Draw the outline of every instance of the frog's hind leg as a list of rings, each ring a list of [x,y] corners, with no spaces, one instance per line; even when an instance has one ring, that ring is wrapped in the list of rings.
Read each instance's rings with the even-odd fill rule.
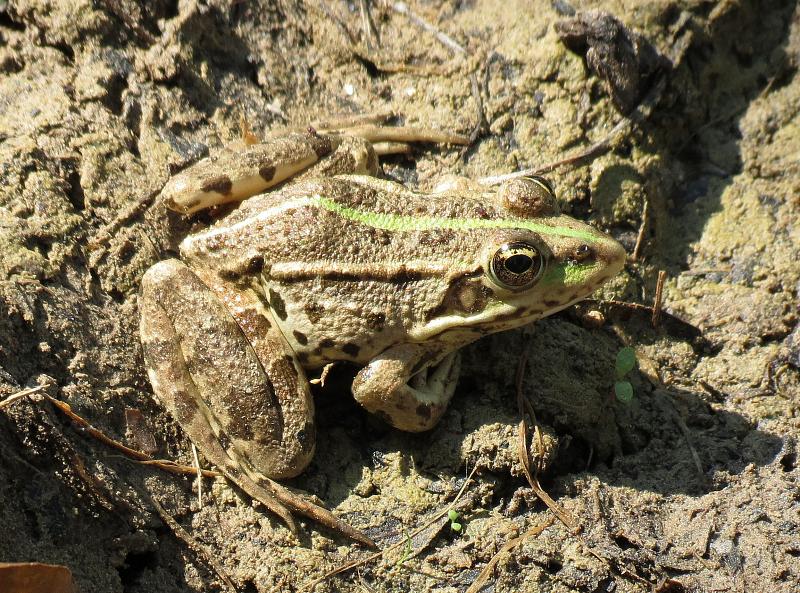
[[[314,131],[298,134],[292,134],[260,144],[242,145],[221,151],[213,156],[201,160],[171,178],[161,191],[160,198],[167,207],[184,214],[191,214],[216,205],[243,200],[258,194],[302,172],[335,151],[341,142],[339,136],[318,134]]]
[[[313,122],[309,125],[319,133],[324,134],[359,137],[369,141],[378,155],[396,154],[410,152],[412,143],[424,143],[465,145],[469,144],[469,137],[459,134],[422,126],[404,125],[390,125],[390,120],[397,117],[396,113],[389,111],[376,113],[347,115],[335,117],[324,120]]]
[[[282,337],[258,308],[258,300],[244,291],[235,291],[216,280],[211,284],[220,288],[215,292],[196,274],[178,260],[166,260],[151,268],[143,278],[140,305],[141,316],[140,329],[145,359],[155,393],[207,458],[242,489],[278,515],[294,530],[294,523],[286,506],[362,542],[370,543],[370,539],[339,520],[328,511],[297,496],[269,479],[295,476],[306,467],[314,453],[313,403],[303,371],[287,353]]]

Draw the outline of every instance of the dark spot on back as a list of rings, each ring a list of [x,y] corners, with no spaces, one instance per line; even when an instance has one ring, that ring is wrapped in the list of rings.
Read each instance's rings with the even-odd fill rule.
[[[260,274],[263,269],[264,264],[264,260],[262,256],[252,256],[248,261],[244,268],[244,272],[248,274]]]
[[[251,308],[244,308],[237,311],[234,316],[239,327],[244,332],[246,336],[254,336],[258,337],[266,335],[271,327],[269,320],[261,313]]]
[[[383,329],[386,319],[385,315],[381,313],[367,313],[365,316],[365,320],[368,327],[373,330],[378,330]]]
[[[346,343],[341,348],[343,352],[349,356],[353,357],[357,356],[360,350],[359,346],[353,343]]]
[[[312,134],[309,129],[309,138],[313,149],[318,158],[322,158],[332,152],[333,148],[329,137],[322,135],[318,135],[315,129]]]
[[[299,344],[304,346],[308,344],[308,337],[304,334],[302,332],[295,330],[293,330],[293,335],[295,339]]]
[[[202,192],[215,192],[224,195],[228,195],[232,189],[232,180],[226,175],[219,175],[206,180],[201,187]]]
[[[335,343],[332,339],[328,338],[323,338],[325,339],[320,340],[319,344],[321,348],[327,349],[335,347]]]
[[[315,436],[313,423],[306,422],[305,426],[296,433],[296,438],[303,452],[309,452],[314,446]]]
[[[297,358],[301,365],[304,365],[308,363],[309,357],[307,353],[305,352],[300,352],[296,354]]]
[[[312,324],[316,324],[321,318],[325,308],[318,304],[311,303],[304,306],[304,310],[309,320]]]
[[[264,181],[269,182],[273,179],[276,171],[275,167],[271,165],[266,165],[268,166],[263,166],[259,168],[259,174]]]
[[[271,289],[269,291],[269,299],[270,305],[279,319],[286,320],[287,316],[285,305],[285,303],[278,293]]]
[[[561,304],[561,302],[557,300],[546,300],[545,299],[544,304],[548,308],[557,306]]]
[[[297,377],[298,373],[294,363],[294,358],[290,355],[285,355],[284,358],[289,368],[290,373],[295,377]]]

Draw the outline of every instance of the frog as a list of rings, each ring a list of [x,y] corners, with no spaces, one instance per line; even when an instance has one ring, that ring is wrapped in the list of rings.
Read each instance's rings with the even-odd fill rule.
[[[315,452],[314,404],[310,384],[331,364],[348,363],[359,369],[352,382],[352,395],[363,408],[397,429],[413,432],[429,431],[440,420],[455,392],[460,371],[460,350],[485,335],[526,325],[584,299],[622,269],[627,253],[615,239],[586,223],[561,213],[552,185],[541,177],[521,177],[491,187],[458,176],[426,193],[380,176],[379,160],[368,139],[308,130],[207,157],[168,180],[160,199],[170,209],[188,215],[229,202],[238,204],[210,225],[186,236],[180,244],[180,257],[158,261],[143,276],[139,298],[141,340],[146,368],[154,393],[206,458],[243,490],[278,515],[294,530],[292,511],[302,513],[369,545],[374,542],[315,503],[299,502],[279,481],[297,476],[308,466]]]

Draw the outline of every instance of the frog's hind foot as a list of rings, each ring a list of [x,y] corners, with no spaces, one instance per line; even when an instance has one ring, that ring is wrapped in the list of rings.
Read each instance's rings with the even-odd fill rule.
[[[374,113],[337,116],[324,120],[312,122],[310,127],[320,134],[343,136],[353,136],[362,138],[370,142],[375,153],[379,156],[394,154],[403,154],[411,152],[411,145],[417,143],[426,143],[460,145],[468,145],[470,141],[469,137],[464,135],[422,126],[404,125],[390,125],[390,121],[398,116],[395,112],[388,111]],[[296,133],[300,129],[291,129]]]
[[[378,548],[377,544],[364,533],[338,518],[329,510],[309,500],[276,482],[268,480],[274,494],[277,499],[287,507],[298,513],[303,515],[332,530],[374,549]]]
[[[223,468],[224,475],[241,488],[250,496],[263,504],[271,511],[280,517],[292,533],[297,536],[298,530],[291,513],[295,512],[311,519],[333,531],[365,545],[370,548],[377,549],[377,544],[365,534],[339,518],[326,508],[283,486],[279,483],[255,472],[250,471],[246,473],[237,466]]]

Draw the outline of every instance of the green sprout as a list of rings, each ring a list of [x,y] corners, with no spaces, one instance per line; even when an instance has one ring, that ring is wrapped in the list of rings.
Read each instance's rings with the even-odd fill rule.
[[[632,384],[624,378],[636,367],[636,357],[635,350],[631,347],[625,347],[620,350],[617,355],[615,365],[615,371],[616,379],[614,387],[616,398],[623,403],[628,403],[634,398],[634,393]]]
[[[404,530],[405,540],[403,552],[396,564],[398,566],[403,565],[410,556],[413,550],[412,541],[410,536],[406,530]]]
[[[453,509],[448,510],[448,517],[451,523],[450,524],[451,530],[456,532],[460,532],[462,528],[462,524],[457,521],[459,518],[459,513]]]

